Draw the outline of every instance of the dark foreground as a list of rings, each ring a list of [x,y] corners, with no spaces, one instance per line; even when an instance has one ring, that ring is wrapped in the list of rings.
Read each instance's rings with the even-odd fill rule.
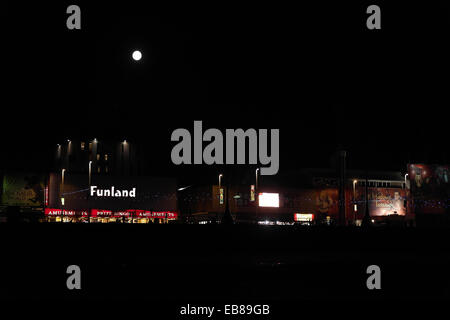
[[[292,312],[300,308],[332,304],[346,309],[358,305],[380,306],[390,304],[409,309],[415,301],[445,304],[443,300],[450,300],[450,229],[390,229],[374,228],[370,230],[347,228],[297,228],[286,226],[207,225],[114,225],[26,224],[16,225],[0,224],[1,251],[0,278],[0,300],[36,300],[53,302],[118,301],[147,306],[149,314],[164,306],[169,318],[175,318],[180,306],[184,304],[212,305],[237,303],[268,304],[280,307],[277,312]],[[82,272],[82,290],[68,290],[66,286],[66,268],[70,265],[79,265]],[[366,267],[374,264],[381,268],[381,290],[368,290],[366,286]]]

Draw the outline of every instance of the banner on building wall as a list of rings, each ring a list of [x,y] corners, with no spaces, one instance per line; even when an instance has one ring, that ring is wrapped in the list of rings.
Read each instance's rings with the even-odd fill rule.
[[[444,213],[448,211],[450,194],[450,166],[445,165],[408,164],[408,179],[410,183],[410,191],[413,203],[413,208],[416,213]]]
[[[250,201],[253,201],[251,202],[255,201],[255,185],[251,185],[250,188]]]
[[[407,215],[407,209],[405,206],[406,190],[401,188],[377,187],[368,187],[368,204],[370,217],[371,216]],[[348,190],[346,196],[347,200],[348,198],[346,209],[349,216],[355,215],[356,211],[360,218],[364,217],[366,204],[365,203],[365,186],[355,188],[355,198],[353,198],[353,190]]]
[[[311,189],[303,190],[298,193],[294,196],[289,196],[284,199],[284,206],[289,208],[290,207],[294,208],[300,212],[305,213],[314,213],[318,220],[324,219],[328,216],[333,217],[337,215],[338,211],[338,190],[334,188],[325,188],[321,189]]]
[[[337,215],[338,211],[338,189],[323,189],[315,191],[315,202],[316,208],[319,214],[323,216],[332,216]]]
[[[35,207],[44,206],[45,196],[45,179],[43,175],[31,174],[5,174],[3,181],[3,190],[1,199],[2,205],[9,206]]]
[[[222,188],[220,188],[219,203],[222,205],[224,202],[224,189]]]
[[[406,210],[404,201],[405,199],[405,190],[397,188],[369,188],[369,212],[371,216],[384,216],[396,214],[399,215],[406,215]]]

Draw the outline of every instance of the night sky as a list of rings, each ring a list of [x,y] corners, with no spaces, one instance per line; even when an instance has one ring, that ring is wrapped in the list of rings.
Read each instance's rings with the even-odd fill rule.
[[[151,159],[149,166],[162,173],[182,172],[193,168],[175,168],[170,159],[172,130],[182,127],[193,131],[193,120],[203,120],[203,128],[280,128],[280,172],[300,167],[329,167],[331,154],[340,146],[348,150],[348,166],[355,169],[404,170],[407,162],[448,162],[448,118],[450,7],[449,1],[417,1],[364,2],[330,1],[256,3],[244,5],[240,2],[171,3],[166,6],[145,6],[128,1],[115,3],[86,1],[45,3],[31,1],[2,4],[1,23],[2,37],[1,64],[2,148],[1,167],[42,170],[48,167],[54,146],[68,138],[126,139],[144,144]],[[366,7],[378,3],[382,12],[382,30],[366,29]],[[66,7],[77,3],[81,8],[82,30],[66,29]],[[134,49],[142,50],[143,58],[138,64],[130,58]],[[197,170],[212,170],[203,166]]]

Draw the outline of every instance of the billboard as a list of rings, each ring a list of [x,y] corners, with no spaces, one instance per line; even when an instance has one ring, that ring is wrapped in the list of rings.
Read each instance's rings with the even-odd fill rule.
[[[369,212],[371,216],[386,216],[394,214],[401,215],[406,215],[406,209],[404,205],[405,195],[405,190],[397,188],[369,188]]]
[[[415,213],[444,213],[448,211],[450,192],[450,169],[448,165],[408,164],[408,178],[410,186],[410,191],[412,199],[412,205]]]
[[[380,216],[399,215],[403,216],[407,214],[407,209],[405,205],[406,195],[406,190],[401,188],[385,187],[368,187],[368,207],[370,216]],[[365,203],[365,186],[359,186],[355,188],[355,198],[353,198],[353,190],[347,190],[346,195],[347,203],[346,207],[347,217],[361,219],[364,217],[366,204]]]
[[[3,190],[1,200],[2,204],[6,206],[37,207],[44,206],[45,190],[45,179],[43,175],[33,174],[16,173],[14,174],[5,174],[3,178]]]

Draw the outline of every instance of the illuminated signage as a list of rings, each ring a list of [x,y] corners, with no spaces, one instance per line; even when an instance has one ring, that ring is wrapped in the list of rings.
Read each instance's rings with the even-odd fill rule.
[[[177,217],[177,213],[173,212],[165,211],[152,211],[136,210],[136,217],[158,218],[176,219]]]
[[[158,211],[136,210],[132,209],[128,210],[118,211],[92,209],[90,212],[90,217],[111,217],[116,218],[127,217],[144,218],[173,219],[177,219],[178,215],[176,212],[164,211]],[[46,216],[77,216],[88,217],[88,211],[84,210],[85,211],[66,210],[46,208],[45,213]]]
[[[76,213],[78,214],[76,215],[79,215],[83,217],[88,217],[88,211],[80,211]]]
[[[48,206],[49,200],[49,191],[48,186],[45,187],[44,200],[45,206]]]
[[[220,188],[220,194],[219,198],[220,204],[223,204],[224,202],[224,192],[223,188]]]
[[[91,197],[95,196],[100,197],[116,197],[120,198],[127,197],[136,197],[136,188],[132,188],[131,190],[116,190],[114,186],[113,186],[109,189],[100,189],[99,190],[97,186],[91,186],[90,189],[90,193]]]
[[[76,215],[76,211],[71,210],[67,210],[55,209],[45,208],[45,215],[48,216],[62,216],[60,215],[67,216],[74,216]]]
[[[314,218],[314,214],[310,213],[295,213],[294,216],[294,221],[308,222],[313,220]]]
[[[165,218],[166,216],[166,212],[152,212],[152,217],[155,218]]]
[[[259,206],[262,207],[279,207],[279,194],[277,193],[259,193]]]
[[[136,210],[136,217],[156,218],[166,218],[166,216],[168,212],[156,212],[140,210]]]
[[[133,212],[131,211],[133,210],[126,210],[128,211],[123,211],[115,212],[114,211],[113,216],[117,218],[126,217],[131,217]]]
[[[94,209],[92,210],[91,211],[91,216],[94,217],[111,217],[112,215],[112,211],[106,210],[100,210]]]
[[[177,213],[171,212],[167,212],[167,219],[177,219]]]

